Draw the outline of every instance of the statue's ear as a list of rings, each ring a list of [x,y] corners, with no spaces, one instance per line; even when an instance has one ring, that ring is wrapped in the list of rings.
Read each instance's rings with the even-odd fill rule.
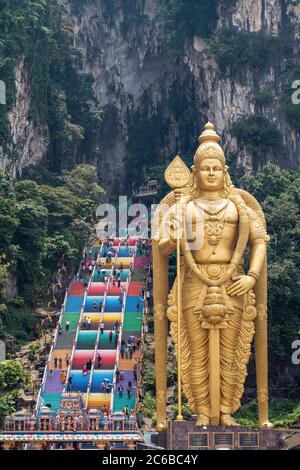
[[[196,173],[195,175],[196,171],[194,164],[191,168],[192,171],[191,172],[190,184],[192,187],[192,192],[197,191],[198,186],[197,184]]]
[[[225,183],[228,188],[232,187],[233,185],[230,175],[228,171],[228,167],[226,164],[225,169]]]

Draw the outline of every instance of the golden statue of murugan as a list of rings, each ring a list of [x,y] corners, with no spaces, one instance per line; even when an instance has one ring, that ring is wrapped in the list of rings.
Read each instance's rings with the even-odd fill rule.
[[[207,123],[204,131],[199,138],[200,144],[195,155],[192,173],[177,155],[165,174],[165,179],[173,189],[161,202],[154,216],[153,256],[155,347],[157,416],[157,430],[162,431],[166,429],[167,374],[167,347],[168,319],[177,359],[181,398],[181,384],[189,406],[196,417],[198,426],[217,425],[233,426],[237,424],[232,416],[239,408],[243,393],[252,341],[255,333],[255,350],[259,419],[261,428],[271,428],[272,424],[268,420],[267,359],[267,274],[266,247],[268,240],[264,215],[257,200],[244,190],[236,189],[231,182],[223,150],[219,144],[220,138],[211,123]],[[170,294],[168,287],[168,256],[177,250],[179,272]],[[244,254],[248,244],[250,248],[247,275],[244,270]],[[198,233],[203,235],[197,238],[200,243],[193,244]],[[168,225],[168,237],[163,229]]]

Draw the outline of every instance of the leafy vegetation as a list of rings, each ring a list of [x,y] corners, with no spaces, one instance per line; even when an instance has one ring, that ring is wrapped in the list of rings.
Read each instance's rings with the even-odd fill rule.
[[[7,106],[0,106],[0,142],[4,150],[4,154],[12,159],[18,159],[18,154],[11,141],[9,125],[7,119],[7,112],[12,109],[15,98],[15,68],[22,58],[29,74],[31,89],[30,95],[31,101],[30,109],[28,118],[40,127],[47,125],[50,135],[48,158],[48,167],[55,172],[59,172],[63,168],[71,168],[74,164],[76,151],[80,148],[81,152],[92,158],[91,147],[101,119],[102,113],[97,107],[97,103],[91,86],[92,78],[88,75],[79,73],[82,65],[80,52],[73,45],[73,29],[65,14],[65,9],[58,0],[0,0],[0,77],[6,83],[7,91]]]
[[[251,32],[234,28],[226,28],[221,30],[215,38],[210,41],[210,51],[214,54],[220,68],[224,74],[227,70],[231,77],[235,77],[240,78],[245,70],[253,70],[258,71],[263,69],[270,64],[270,57],[273,61],[282,56],[287,56],[290,52],[286,41],[282,38],[270,36],[261,31],[257,32]]]
[[[232,129],[232,135],[237,138],[239,145],[243,145],[249,151],[253,158],[252,162],[255,170],[260,165],[264,164],[268,155],[274,156],[279,151],[282,146],[282,140],[280,132],[276,125],[263,115],[258,115],[248,116],[242,118],[233,124]]]
[[[209,37],[216,26],[217,18],[217,8],[218,0],[211,0],[208,2],[205,0],[160,0],[161,10],[164,20],[166,40],[171,49],[176,55],[181,53],[186,40],[193,38],[196,35],[204,37]]]
[[[63,256],[66,263],[78,263],[83,248],[86,244],[92,227],[95,221],[95,210],[103,190],[97,183],[97,173],[94,167],[83,164],[60,176],[58,186],[42,185],[30,180],[21,180],[13,185],[11,180],[0,172],[0,197],[3,203],[0,208],[0,218],[3,222],[0,227],[0,233],[2,260],[2,288],[5,284],[5,274],[8,270],[17,276],[18,289],[20,296],[17,303],[10,305],[6,314],[3,306],[2,322],[10,331],[14,331],[16,337],[22,341],[32,339],[26,332],[35,324],[35,318],[27,311],[27,315],[22,315],[23,307],[22,296],[26,306],[34,307],[44,298],[52,273],[56,268],[58,262]],[[4,294],[1,301],[5,304]]]
[[[299,312],[300,300],[298,285],[299,281],[300,259],[300,213],[299,209],[300,195],[300,172],[283,170],[272,164],[267,164],[262,171],[253,176],[243,177],[242,182],[243,186],[261,202],[266,216],[268,231],[271,238],[269,245],[268,256],[269,312],[269,353],[271,389],[271,396],[288,397],[295,398],[300,385],[299,372],[291,360],[292,351],[292,342],[299,338],[300,324]]]
[[[151,172],[151,178],[155,178],[155,175],[159,175],[158,180],[163,181],[163,168],[170,159],[178,152],[189,167],[191,163],[190,155],[194,154],[194,142],[197,138],[199,114],[196,101],[188,98],[185,91],[188,87],[191,91],[192,96],[196,96],[195,84],[188,68],[185,69],[187,78],[183,79],[179,76],[175,76],[169,88],[167,95],[163,94],[161,101],[154,106],[151,89],[145,90],[139,107],[130,111],[127,116],[128,128],[128,138],[125,165],[127,187],[131,187],[132,182],[142,183]],[[174,121],[178,130],[174,147],[174,155],[166,154],[166,149]]]
[[[18,308],[14,307],[12,303],[7,304],[9,305],[5,305],[5,310],[1,313],[0,318],[1,321],[0,326],[0,335],[4,332],[8,333],[16,339],[20,345],[24,344],[29,341],[33,340],[37,338],[39,333],[39,324],[36,312],[32,309],[21,307]]]
[[[270,402],[269,415],[270,420],[276,428],[286,428],[295,424],[299,423],[300,419],[300,402],[286,401],[282,401],[278,402]],[[240,410],[236,413],[235,417],[239,424],[246,426],[250,428],[259,428],[259,423],[257,417],[258,415],[257,402],[254,400],[242,406]]]
[[[15,360],[6,360],[0,364],[0,426],[3,427],[4,418],[9,415],[16,411],[16,401],[18,397],[18,393],[20,388],[26,384],[28,378],[25,372],[21,361]]]
[[[267,89],[263,89],[255,96],[254,100],[256,105],[263,107],[267,106],[271,104],[274,98],[274,97],[271,91]]]

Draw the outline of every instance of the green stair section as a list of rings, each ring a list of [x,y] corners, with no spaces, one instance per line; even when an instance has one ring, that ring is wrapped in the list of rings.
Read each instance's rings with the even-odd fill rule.
[[[142,329],[142,318],[143,314],[140,312],[141,313],[133,312],[126,312],[125,315],[123,329],[125,331],[137,331]]]
[[[43,394],[42,397],[44,401],[44,405],[46,406],[51,405],[51,411],[55,411],[53,412],[57,413],[61,400],[61,394],[52,393],[54,394],[47,393],[49,394]]]
[[[78,335],[77,344],[77,349],[86,350],[91,350],[95,348],[95,345],[97,337],[97,332],[98,331],[95,330],[91,331],[80,331]]]
[[[109,330],[105,331],[101,334],[99,336],[98,349],[105,350],[111,350],[116,349],[115,340],[116,335],[115,334],[114,330],[112,330],[113,332],[112,341],[109,340]]]
[[[104,282],[104,276],[103,272],[98,273],[96,270],[95,272],[92,279],[93,282]],[[106,275],[109,276],[111,272],[111,269],[108,269],[107,267],[106,271]]]
[[[75,331],[77,330],[78,322],[80,318],[80,313],[67,313],[69,314],[64,314],[62,322],[62,331],[65,331],[66,320],[70,321],[69,331]]]
[[[125,389],[121,398],[116,390],[116,393],[115,391],[114,402],[113,411],[123,411],[126,405],[128,406],[130,413],[130,410],[135,408],[136,402],[135,390],[134,389],[130,399],[128,399],[128,396]]]

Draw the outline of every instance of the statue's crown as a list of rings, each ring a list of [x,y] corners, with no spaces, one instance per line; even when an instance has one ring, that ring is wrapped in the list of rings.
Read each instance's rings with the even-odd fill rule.
[[[220,140],[220,137],[215,130],[214,126],[211,122],[207,122],[202,133],[199,138],[200,145],[197,150],[195,155],[194,160],[195,165],[199,164],[201,160],[209,158],[213,159],[214,158],[218,159],[225,166],[225,156],[223,150],[219,144]]]
[[[220,137],[216,132],[214,126],[211,122],[207,122],[207,123],[204,127],[205,130],[202,133],[199,137],[199,142],[202,143],[210,141],[219,143],[220,141]]]

